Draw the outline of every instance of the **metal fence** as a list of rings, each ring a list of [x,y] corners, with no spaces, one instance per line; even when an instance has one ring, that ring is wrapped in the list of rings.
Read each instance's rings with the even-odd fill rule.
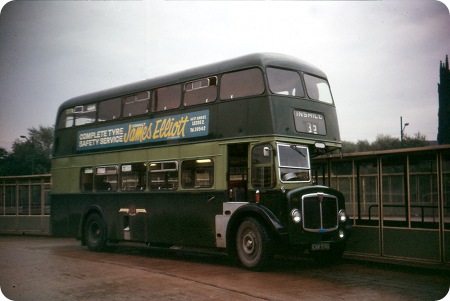
[[[450,145],[441,146],[362,153],[325,156],[313,160],[313,173],[318,184],[328,185],[341,191],[346,196],[346,209],[353,223],[354,233],[349,242],[348,250],[358,253],[370,254],[378,256],[392,256],[444,262],[450,262]]]
[[[29,232],[47,234],[49,233],[50,204],[51,177],[48,173],[44,175],[38,175],[22,176],[0,177],[0,191],[1,195],[0,204],[0,232],[5,233],[27,233]]]

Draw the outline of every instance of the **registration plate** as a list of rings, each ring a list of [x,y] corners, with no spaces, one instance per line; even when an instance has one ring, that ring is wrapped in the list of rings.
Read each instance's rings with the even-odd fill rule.
[[[320,243],[316,244],[312,244],[311,246],[311,250],[313,251],[322,250],[330,250],[330,243]]]

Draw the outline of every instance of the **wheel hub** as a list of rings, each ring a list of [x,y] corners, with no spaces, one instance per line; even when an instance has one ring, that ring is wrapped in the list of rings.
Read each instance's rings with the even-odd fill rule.
[[[255,249],[255,238],[253,234],[252,233],[248,233],[244,236],[243,243],[243,249],[245,253],[249,255],[253,253]]]

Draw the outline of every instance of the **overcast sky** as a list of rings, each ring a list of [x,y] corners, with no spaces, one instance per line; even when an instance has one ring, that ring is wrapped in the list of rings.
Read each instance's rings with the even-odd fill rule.
[[[27,128],[54,125],[58,106],[66,100],[79,95],[254,52],[276,52],[296,56],[321,68],[328,76],[337,108],[342,140],[353,141],[367,139],[372,142],[378,134],[400,137],[400,115],[409,125],[404,131],[411,136],[420,131],[429,140],[436,140],[438,125],[438,88],[440,63],[450,51],[450,10],[441,2],[433,0],[407,1],[165,1],[161,0],[137,1],[18,1],[8,2],[0,0],[2,8],[0,19],[0,146],[9,150],[14,140],[27,133]]]

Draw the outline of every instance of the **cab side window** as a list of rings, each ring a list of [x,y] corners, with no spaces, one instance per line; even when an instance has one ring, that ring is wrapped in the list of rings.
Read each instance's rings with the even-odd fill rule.
[[[252,176],[251,180],[252,182],[252,186],[256,188],[270,188],[275,186],[275,174],[273,152],[273,147],[269,144],[256,145],[252,150],[252,168],[251,166]]]

